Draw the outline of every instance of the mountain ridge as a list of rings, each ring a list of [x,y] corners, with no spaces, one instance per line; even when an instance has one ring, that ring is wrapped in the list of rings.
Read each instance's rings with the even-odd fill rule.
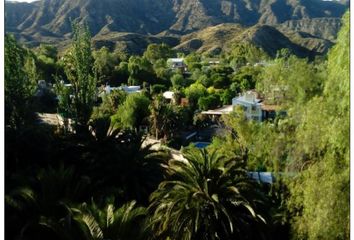
[[[41,42],[55,43],[69,39],[71,35],[71,25],[70,21],[76,19],[80,22],[86,22],[94,38],[103,38],[111,33],[127,32],[137,34],[138,39],[147,38],[142,42],[160,42],[166,37],[178,38],[183,42],[184,36],[202,31],[209,27],[218,26],[225,24],[238,24],[244,28],[249,28],[259,25],[268,25],[274,27],[288,38],[297,40],[296,44],[307,49],[308,45],[314,51],[325,52],[334,40],[340,26],[340,18],[349,6],[349,1],[331,2],[316,0],[187,0],[163,0],[159,1],[149,0],[44,0],[31,3],[23,3],[5,2],[5,26],[6,32],[14,33],[20,40],[33,46]],[[306,34],[313,37],[303,39]]]

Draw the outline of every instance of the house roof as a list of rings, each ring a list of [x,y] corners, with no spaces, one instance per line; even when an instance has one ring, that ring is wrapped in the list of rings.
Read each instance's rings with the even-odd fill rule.
[[[163,97],[167,99],[173,99],[174,93],[173,91],[167,91],[163,93]]]
[[[237,97],[232,100],[236,100],[236,101],[248,104],[252,104],[261,105],[261,101],[263,100],[259,99],[255,99],[255,101],[251,101],[247,100],[245,96],[239,96],[241,97]]]
[[[167,60],[173,62],[178,63],[183,63],[184,61],[184,59],[182,58],[171,58]]]
[[[233,111],[233,106],[231,105],[228,105],[224,106],[220,108],[212,110],[204,111],[203,110],[201,114],[212,115],[219,115],[228,114]]]

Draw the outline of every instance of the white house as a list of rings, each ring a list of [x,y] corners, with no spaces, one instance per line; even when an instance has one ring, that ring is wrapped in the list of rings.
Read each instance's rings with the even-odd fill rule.
[[[185,71],[187,70],[186,65],[183,58],[169,58],[167,61],[167,65],[172,69],[182,69],[180,70]]]
[[[137,93],[141,92],[141,87],[139,86],[122,86],[121,89],[127,93],[129,94],[133,93]]]
[[[250,119],[257,121],[262,121],[262,104],[261,102],[262,100],[258,98],[258,94],[254,91],[247,91],[242,95],[238,97],[236,97],[232,99],[232,103],[233,107],[238,106],[242,106],[246,115],[247,119],[252,120]]]
[[[206,111],[202,111],[201,114],[215,116],[228,114],[232,112],[237,106],[241,106],[243,109],[247,119],[257,121],[263,121],[269,119],[275,119],[277,112],[282,114],[286,114],[286,111],[281,111],[281,107],[278,105],[271,105],[267,104],[260,98],[258,93],[254,91],[247,91],[241,95],[232,99],[232,105],[226,105],[220,108]]]
[[[141,92],[141,87],[139,86],[129,86],[113,87],[109,86],[111,85],[107,85],[104,87],[104,91],[100,94],[98,95],[102,96],[104,94],[110,94],[112,91],[117,90],[122,90],[129,94],[133,93],[137,93]]]
[[[172,91],[166,91],[163,93],[163,97],[168,100],[172,101],[174,98],[175,93]]]

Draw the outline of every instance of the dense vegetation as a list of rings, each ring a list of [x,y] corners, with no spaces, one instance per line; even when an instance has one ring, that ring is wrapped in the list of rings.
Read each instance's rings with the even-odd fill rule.
[[[63,54],[47,44],[30,50],[19,45],[12,35],[5,36],[5,218],[6,239],[238,239],[349,239],[349,13],[346,13],[336,44],[325,59],[308,60],[295,57],[288,50],[281,50],[274,59],[249,43],[236,44],[231,51],[215,56],[193,53],[186,55],[174,51],[166,44],[151,44],[142,55],[129,56],[119,51],[112,52],[105,48],[92,52],[90,35],[86,27],[73,22],[73,44]],[[256,88],[270,104],[275,104],[285,113],[263,122],[248,121],[242,109],[238,108],[219,119],[225,133],[215,137],[206,149],[199,150],[191,146],[180,148],[185,159],[175,159],[176,151],[184,144],[181,132],[208,127],[211,121],[199,112],[231,104],[231,99],[238,94]],[[61,127],[41,123],[36,112],[56,113],[64,119]],[[250,171],[270,171],[277,177],[272,185],[252,180],[249,175]],[[109,94],[103,94],[107,84],[111,86],[136,85],[142,86],[141,92],[129,94],[121,90],[114,90]],[[188,71],[171,68],[168,58],[183,56]],[[164,147],[158,148],[146,140],[151,138],[160,139]],[[168,90],[174,92],[173,99],[167,100],[161,94]],[[41,87],[36,83],[42,78],[53,87]],[[218,64],[210,63],[217,58]]]

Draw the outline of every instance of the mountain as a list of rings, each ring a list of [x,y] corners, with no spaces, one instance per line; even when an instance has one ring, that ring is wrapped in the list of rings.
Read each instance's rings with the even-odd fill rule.
[[[288,48],[295,54],[301,57],[313,57],[318,53],[312,49],[312,50],[293,42],[286,36],[279,31],[274,27],[266,25],[262,25],[258,24],[254,26],[246,28],[238,24],[221,24],[215,26],[209,27],[203,30],[186,35],[181,37],[181,43],[175,47],[176,50],[188,53],[193,51],[217,54],[223,51],[229,51],[233,45],[242,42],[248,42],[262,49],[271,56],[275,56],[278,50],[284,48]]]
[[[305,48],[310,47],[315,51],[326,51],[327,41],[329,45],[333,42],[340,25],[340,18],[348,7],[349,1],[295,0],[158,0],[41,0],[33,3],[25,3],[5,2],[5,22],[6,32],[15,33],[18,38],[29,44],[35,45],[41,42],[62,42],[70,38],[71,30],[70,20],[77,19],[88,24],[92,34],[96,38],[102,43],[106,40],[108,44],[112,45],[112,41],[121,41],[136,52],[140,42],[144,45],[150,42],[168,42],[173,38],[180,39],[180,43],[198,45],[198,41],[184,42],[184,36],[204,30],[209,27],[227,24],[237,24],[245,28],[268,25],[276,28],[289,39],[295,38],[298,44]],[[176,41],[172,40],[173,45],[178,45]],[[132,41],[135,36],[137,44]]]

